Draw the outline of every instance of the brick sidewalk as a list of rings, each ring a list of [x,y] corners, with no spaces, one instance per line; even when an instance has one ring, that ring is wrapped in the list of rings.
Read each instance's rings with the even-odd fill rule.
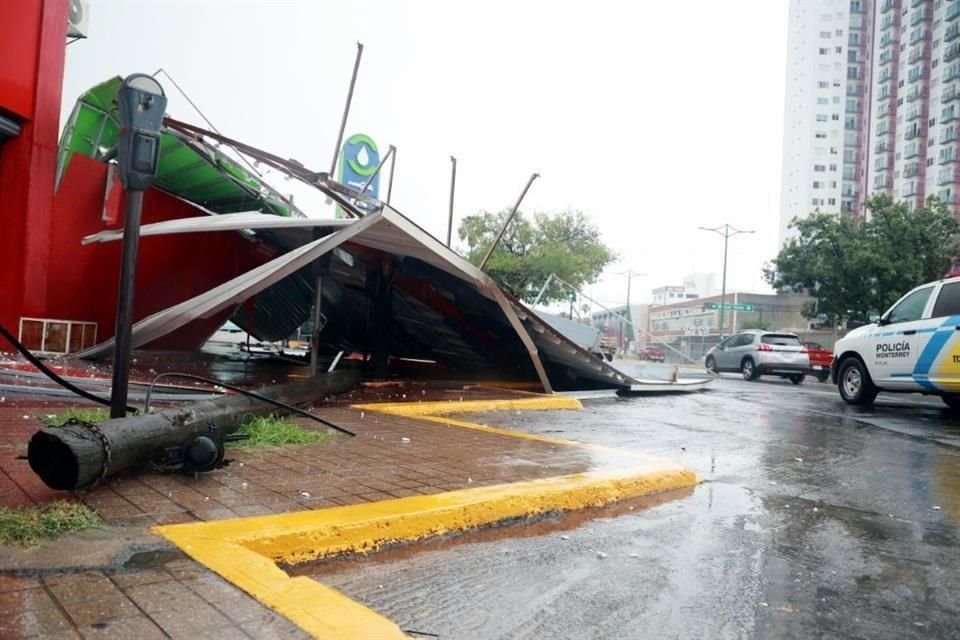
[[[228,450],[231,466],[196,477],[143,471],[121,475],[91,489],[75,493],[48,490],[17,455],[25,454],[25,443],[38,427],[36,417],[57,411],[49,407],[0,409],[0,506],[16,506],[40,503],[54,498],[79,499],[93,508],[110,525],[147,529],[155,524],[200,521],[314,509],[555,476],[590,470],[600,464],[592,451],[342,406],[317,408],[321,416],[358,434],[352,438],[337,433],[324,443],[295,447]],[[78,574],[23,578],[0,575],[0,638],[51,637],[187,637],[302,637],[297,628],[191,560],[178,560],[163,568],[117,573],[94,571]],[[429,393],[421,397],[460,399],[460,395]],[[324,428],[311,420],[296,420],[308,429]],[[381,391],[385,399],[396,400],[404,393]],[[475,395],[489,397],[494,394],[486,390]],[[369,400],[369,394],[363,394],[355,400]]]
[[[141,640],[168,638],[191,640],[206,638],[252,638],[258,640],[304,638],[308,637],[294,625],[191,560],[176,560],[161,568],[115,572],[92,571],[65,575],[54,574],[39,578],[0,575],[0,638],[25,638],[64,639],[70,638],[109,639],[135,638]]]

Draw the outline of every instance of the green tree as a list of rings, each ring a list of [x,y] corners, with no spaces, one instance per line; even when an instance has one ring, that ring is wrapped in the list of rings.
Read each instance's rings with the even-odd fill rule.
[[[518,212],[484,270],[496,280],[509,288],[522,299],[528,301],[535,299],[541,287],[551,273],[577,288],[596,281],[605,267],[616,259],[616,254],[602,242],[598,228],[581,212],[568,211],[556,214],[535,213],[532,221]],[[467,257],[474,265],[479,265],[510,212],[502,211],[498,213],[482,212],[464,218],[458,229],[459,238],[467,244]],[[543,302],[567,300],[569,290],[553,281],[542,298]]]
[[[755,318],[757,319],[748,319],[743,321],[740,326],[740,330],[769,330],[773,329],[772,322],[767,319]]]
[[[776,289],[809,294],[817,300],[804,310],[808,318],[824,312],[832,323],[850,320],[866,321],[871,312],[884,310],[910,289],[922,283],[940,278],[949,265],[949,258],[957,253],[960,225],[944,204],[933,197],[921,208],[910,213],[904,203],[894,201],[889,195],[881,194],[867,199],[867,220],[859,221],[848,214],[835,215],[816,212],[803,219],[796,219],[790,224],[798,233],[764,269],[764,279]]]

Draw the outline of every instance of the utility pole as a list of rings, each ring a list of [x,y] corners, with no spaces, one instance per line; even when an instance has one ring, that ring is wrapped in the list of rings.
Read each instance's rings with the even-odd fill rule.
[[[722,272],[722,285],[720,313],[719,332],[722,340],[724,333],[726,302],[725,298],[726,290],[726,279],[729,238],[739,234],[754,234],[755,230],[743,230],[737,229],[726,223],[722,225],[714,228],[698,227],[698,229],[716,233],[724,237],[724,252]]]
[[[452,155],[450,156],[451,166],[451,179],[449,199],[448,230],[447,228],[446,245],[449,249],[451,245],[453,218],[454,218],[454,203],[456,176],[457,164],[457,159]]]

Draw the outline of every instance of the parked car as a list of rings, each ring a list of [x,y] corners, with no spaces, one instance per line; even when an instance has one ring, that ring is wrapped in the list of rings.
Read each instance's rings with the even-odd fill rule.
[[[662,348],[651,346],[647,346],[639,355],[642,360],[644,360],[661,363],[665,361],[666,357],[666,351]]]
[[[790,333],[754,330],[739,333],[726,339],[707,353],[705,363],[707,369],[714,372],[740,372],[745,380],[755,380],[762,375],[776,375],[789,380],[794,384],[800,384],[808,373],[812,372],[809,355],[797,335]]]
[[[831,368],[833,360],[833,352],[824,348],[819,343],[813,342],[804,342],[803,345],[807,350],[813,375],[821,382],[829,381]]]
[[[856,328],[836,343],[832,375],[841,396],[848,404],[871,405],[879,392],[915,392],[940,396],[945,404],[952,409],[960,409],[960,277],[954,272],[944,279],[919,286],[902,297],[875,323]]]

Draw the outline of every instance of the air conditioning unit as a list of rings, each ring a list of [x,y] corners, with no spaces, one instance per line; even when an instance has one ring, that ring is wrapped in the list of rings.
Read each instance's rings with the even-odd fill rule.
[[[87,0],[70,0],[69,4],[68,23],[67,37],[74,38],[87,38],[89,20],[89,6]]]

